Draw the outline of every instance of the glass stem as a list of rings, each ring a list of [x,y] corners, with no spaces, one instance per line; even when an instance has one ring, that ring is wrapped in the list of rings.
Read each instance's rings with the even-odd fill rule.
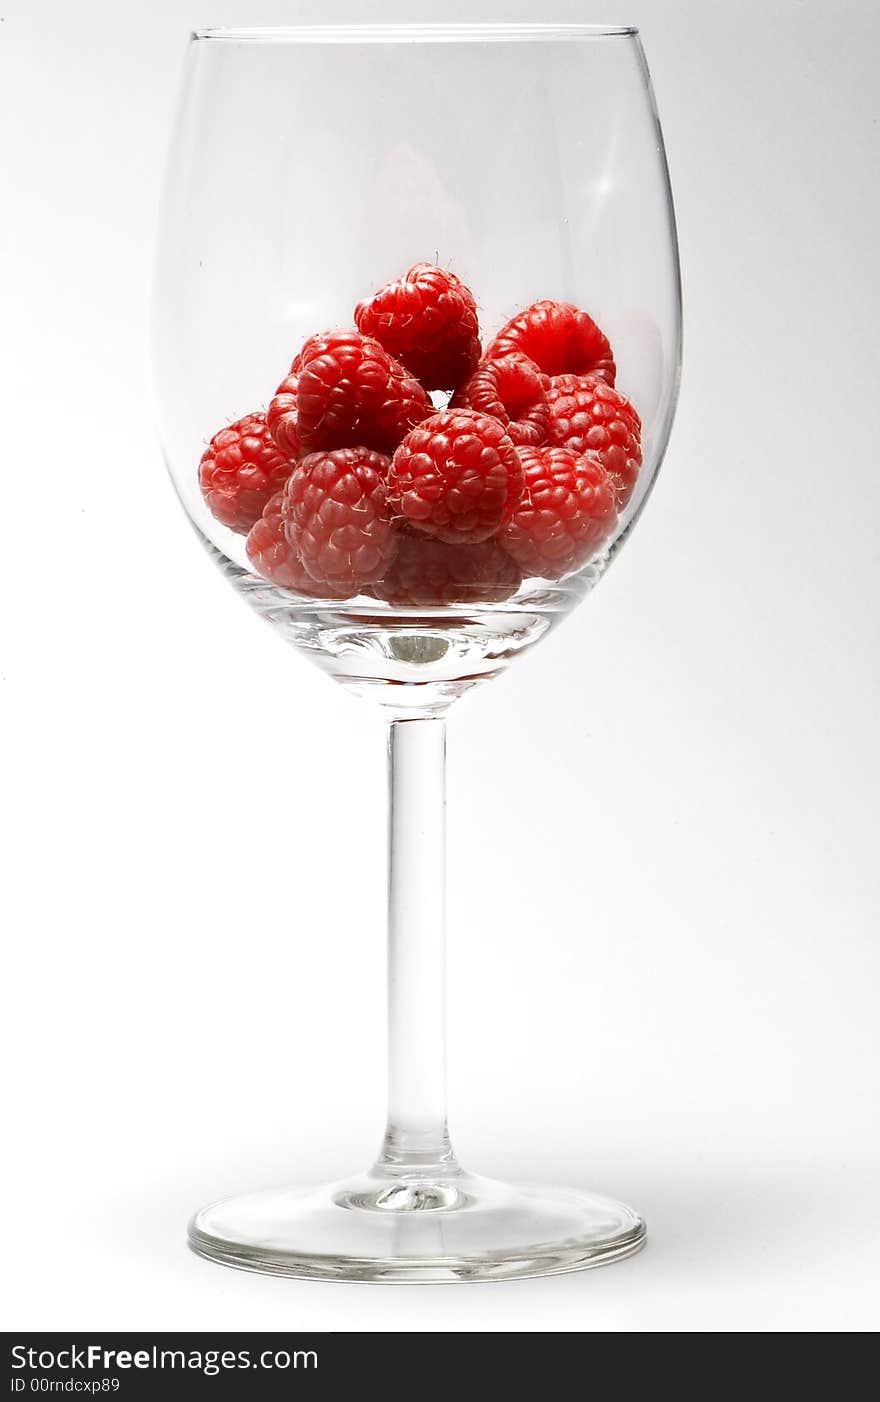
[[[449,1168],[454,1162],[446,1121],[445,1062],[445,721],[440,718],[393,719],[389,727],[389,911],[388,934],[388,1043],[389,1077],[388,1119],[380,1167],[425,1170],[433,1166]]]

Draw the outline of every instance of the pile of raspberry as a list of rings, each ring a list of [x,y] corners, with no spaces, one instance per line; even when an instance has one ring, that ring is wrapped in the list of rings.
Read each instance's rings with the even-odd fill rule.
[[[304,343],[265,413],[253,413],[217,433],[200,459],[199,482],[207,506],[220,523],[246,536],[247,557],[258,574],[283,588],[321,600],[367,595],[403,607],[503,601],[517,590],[525,576],[556,580],[580,568],[607,544],[634,490],[641,463],[641,422],[634,406],[615,386],[615,363],[609,340],[587,313],[565,302],[539,301],[512,318],[483,351],[474,296],[453,273],[422,262],[354,309],[355,329],[319,333]]]

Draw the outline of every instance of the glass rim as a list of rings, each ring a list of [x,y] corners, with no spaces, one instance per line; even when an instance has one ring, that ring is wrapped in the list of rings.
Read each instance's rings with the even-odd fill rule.
[[[414,24],[410,23],[391,24],[368,23],[250,27],[217,27],[197,28],[191,32],[191,40],[236,43],[403,43],[558,41],[637,37],[639,32],[637,26],[570,23],[463,23]]]

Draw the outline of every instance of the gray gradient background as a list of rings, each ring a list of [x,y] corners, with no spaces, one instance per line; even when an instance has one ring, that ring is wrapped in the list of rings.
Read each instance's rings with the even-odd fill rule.
[[[167,0],[2,0],[0,32],[3,529],[4,856],[9,1006],[3,1022],[12,1132],[4,1163],[5,1328],[297,1328],[642,1331],[868,1330],[878,1326],[877,788],[878,408],[878,9],[875,3],[754,0],[548,6],[540,16],[640,23],[665,127],[680,228],[686,313],[684,390],[662,479],[632,544],[594,598],[550,642],[453,716],[450,760],[451,1116],[461,1156],[484,1172],[565,1179],[624,1196],[647,1214],[652,1244],[636,1261],[587,1275],[469,1290],[329,1288],[228,1273],[187,1255],[181,1232],[192,1207],[231,1190],[356,1169],[376,1146],[383,1101],[383,759],[380,721],[283,648],[234,598],[197,548],[164,477],[153,432],[147,345],[149,281],[157,193],[186,34],[190,25],[329,16],[325,6]],[[536,17],[535,4],[471,5],[406,5],[409,18]],[[399,15],[391,5],[336,5],[340,18]],[[260,756],[282,750],[291,768],[272,778]]]

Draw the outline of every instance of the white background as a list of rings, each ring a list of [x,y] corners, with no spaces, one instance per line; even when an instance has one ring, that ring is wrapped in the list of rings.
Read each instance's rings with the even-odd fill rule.
[[[651,1246],[639,1258],[600,1272],[511,1285],[388,1289],[301,1283],[228,1272],[187,1254],[183,1228],[193,1207],[232,1191],[359,1169],[377,1147],[383,1104],[384,751],[381,720],[283,647],[236,599],[196,545],[163,473],[154,436],[146,330],[157,195],[187,30],[194,24],[328,17],[327,6],[207,0],[2,0],[0,25],[2,177],[2,650],[7,1141],[3,1157],[4,1327],[565,1331],[874,1330],[878,1326],[877,788],[878,400],[877,201],[880,13],[870,0],[688,0],[548,8],[541,16],[639,22],[663,115],[680,225],[686,310],[684,391],[663,476],[635,540],[596,595],[553,639],[453,716],[450,752],[451,1119],[461,1157],[484,1172],[566,1180],[624,1197],[647,1215]],[[405,6],[409,18],[536,17],[535,5],[447,4]],[[394,7],[351,3],[333,14],[395,18]]]

